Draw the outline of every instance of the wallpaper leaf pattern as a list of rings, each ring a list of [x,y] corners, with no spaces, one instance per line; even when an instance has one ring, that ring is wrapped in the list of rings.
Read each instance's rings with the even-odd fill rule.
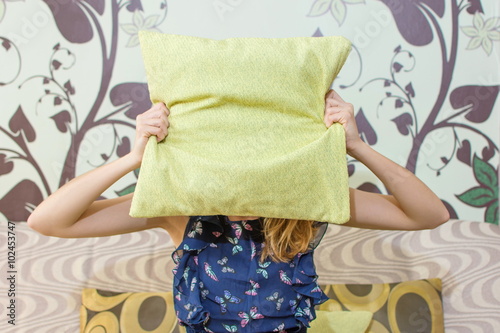
[[[77,175],[77,165],[85,164],[91,168],[101,165],[130,151],[133,138],[126,134],[134,129],[135,117],[150,106],[147,84],[138,80],[112,81],[116,71],[117,55],[138,46],[137,32],[143,29],[160,31],[168,21],[168,6],[165,0],[154,3],[137,0],[126,1],[82,0],[73,1],[41,0],[40,4],[51,17],[59,40],[51,45],[51,55],[45,58],[46,67],[20,72],[24,65],[19,40],[0,32],[0,56],[6,65],[0,76],[0,89],[17,85],[20,93],[37,96],[37,103],[31,104],[21,101],[8,115],[0,117],[0,179],[10,179],[0,196],[0,212],[11,219],[22,222],[42,199]],[[360,60],[359,68],[347,84],[340,85],[340,89],[358,92],[362,96],[370,96],[378,101],[374,108],[359,107],[356,116],[361,138],[371,145],[377,145],[382,135],[373,118],[384,118],[401,137],[412,143],[402,149],[407,169],[416,173],[430,170],[438,177],[453,174],[453,166],[458,164],[467,168],[468,184],[453,193],[441,195],[452,216],[460,217],[462,211],[476,212],[477,219],[498,224],[498,181],[492,178],[487,181],[477,176],[485,170],[498,171],[499,148],[497,138],[482,129],[498,114],[498,97],[500,86],[497,82],[459,82],[454,79],[455,73],[462,69],[457,61],[458,54],[472,52],[479,57],[493,57],[500,41],[500,18],[479,0],[460,1],[456,0],[314,0],[303,14],[308,20],[329,19],[339,27],[348,27],[350,14],[363,7],[384,6],[392,19],[389,26],[400,39],[394,41],[392,57],[380,59],[380,65],[388,69],[385,75],[363,79],[363,51],[354,42],[352,55]],[[429,97],[421,91],[421,82],[427,78],[415,69],[423,60],[416,50],[436,47],[439,51],[433,59],[442,73],[432,75],[439,84],[435,97]],[[39,139],[56,132],[67,144],[67,150],[59,154],[56,182],[41,157],[37,145]],[[77,63],[87,57],[80,49],[84,46],[93,50],[91,55],[98,65],[99,79],[88,83],[98,88],[95,93],[88,95],[88,89],[73,72]],[[436,132],[445,130],[451,133],[451,139],[441,145],[438,158],[430,162],[425,161],[425,144]],[[96,153],[92,159],[81,157],[84,144],[96,131],[107,132],[107,145],[95,145]],[[24,6],[24,1],[0,0],[0,28],[16,10],[9,6]],[[113,189],[116,196],[132,192],[135,186],[132,182]],[[350,177],[359,177],[357,161],[348,159],[348,169]],[[358,187],[372,191],[385,191],[369,181],[362,181]],[[423,98],[429,99],[429,108],[416,107]],[[323,36],[319,26],[310,36]],[[90,106],[82,105],[82,95],[90,102]],[[39,124],[42,119],[48,120],[46,127]],[[11,207],[18,207],[19,213],[14,214]],[[105,107],[106,102],[111,102],[111,108]],[[28,165],[31,171],[23,172]]]
[[[480,1],[459,2],[450,1],[452,38],[448,39],[444,36],[444,24],[440,24],[440,19],[444,18],[445,1],[415,0],[398,1],[381,0],[391,12],[401,36],[410,44],[416,47],[430,45],[436,36],[441,47],[441,59],[443,71],[439,93],[425,121],[421,124],[413,101],[417,95],[412,82],[402,83],[399,74],[411,72],[414,68],[417,60],[410,50],[404,50],[400,44],[395,48],[388,77],[375,78],[362,85],[360,91],[379,82],[383,83],[384,96],[377,107],[377,113],[390,107],[401,112],[391,119],[402,136],[412,136],[413,144],[407,158],[406,168],[416,173],[421,148],[427,137],[434,131],[445,128],[453,129],[454,140],[452,156],[441,156],[442,166],[436,167],[426,166],[437,172],[435,176],[440,176],[446,166],[450,164],[455,156],[458,160],[471,165],[471,147],[469,139],[461,139],[458,129],[466,129],[483,137],[487,144],[482,149],[482,163],[487,164],[494,156],[498,156],[499,149],[495,141],[479,130],[475,125],[486,122],[490,117],[497,99],[500,86],[472,85],[458,87],[450,91],[458,51],[459,21],[462,10],[467,9],[467,13],[473,16],[473,26],[460,27],[463,33],[472,38],[466,50],[472,50],[481,46],[488,56],[492,54],[492,42],[500,40],[499,20],[496,16],[486,20],[483,18],[484,12]],[[486,201],[479,204],[476,197],[471,194],[480,190],[472,188],[457,197],[465,204],[475,207],[485,207],[484,221],[498,224],[498,194],[498,183],[497,189],[481,199]],[[443,112],[446,96],[449,96],[450,104],[457,112],[443,120],[439,120]],[[361,137],[366,140],[364,129],[367,126],[362,113],[359,119]],[[320,5],[315,2],[310,14],[322,12],[314,7]],[[452,216],[457,216],[452,206],[447,205]],[[473,166],[472,173],[477,172]],[[464,117],[458,120],[459,115]]]
[[[0,199],[0,207],[2,207],[2,213],[9,221],[17,222],[26,221],[32,211],[43,199],[42,193],[37,185],[33,181],[26,179],[22,179],[15,187],[11,189],[7,195]],[[28,199],[20,200],[18,199],[26,197],[26,193],[31,193]]]
[[[415,46],[425,46],[433,41],[432,23],[427,20],[427,15],[442,17],[444,13],[444,0],[404,0],[400,1],[384,0],[380,0],[390,9],[394,18],[399,31],[405,40],[409,43]],[[418,29],[414,29],[410,27],[418,27]]]
[[[493,221],[498,221],[499,219],[498,205],[499,199],[498,194],[499,190],[498,177],[498,168],[497,170],[491,165],[474,155],[473,162],[473,169],[475,178],[480,185],[469,189],[465,192],[457,196],[462,202],[475,207],[484,207],[486,208],[484,220],[488,222]]]
[[[32,154],[29,144],[36,140],[38,134],[29,119],[21,105],[9,120],[7,128],[0,124],[0,131],[16,144],[17,149],[0,148],[1,174],[6,175],[11,173],[15,168],[14,160],[24,159],[34,167],[43,185],[44,196],[35,181],[23,180],[6,194],[0,202],[0,210],[11,221],[25,221],[31,211],[45,196],[50,194],[53,188],[59,187],[74,177],[80,146],[90,131],[100,126],[111,125],[113,129],[113,151],[101,152],[101,162],[86,162],[94,167],[104,164],[115,154],[119,157],[124,155],[130,151],[130,138],[119,135],[117,127],[123,126],[134,128],[135,117],[151,105],[146,83],[125,82],[110,89],[109,85],[114,66],[117,51],[119,11],[124,7],[131,13],[132,19],[138,28],[151,27],[160,23],[158,15],[151,15],[144,20],[140,1],[131,2],[126,6],[115,1],[110,4],[113,35],[106,41],[104,26],[105,1],[93,0],[86,1],[64,2],[45,0],[61,35],[70,43],[61,42],[54,45],[52,54],[48,61],[49,75],[37,74],[24,79],[19,86],[19,90],[33,83],[40,85],[42,93],[32,113],[39,116],[43,114],[53,121],[54,130],[66,134],[71,144],[65,156],[58,186],[50,186],[47,177]],[[72,100],[80,89],[68,77],[67,71],[71,69],[77,60],[77,56],[71,50],[71,43],[79,44],[86,43],[97,38],[101,45],[103,65],[99,91],[91,109],[83,119],[79,119],[78,105]],[[108,92],[112,104],[118,108],[99,118],[97,114]],[[8,39],[2,38],[5,51],[11,51],[15,46]],[[123,191],[117,191],[118,195],[133,192],[133,183]],[[166,18],[166,2],[161,2],[161,11]],[[121,112],[131,121],[116,118]],[[50,114],[45,113],[50,109]]]
[[[85,43],[90,41],[94,37],[94,32],[90,20],[95,18],[95,14],[102,15],[104,10],[105,0],[88,0],[63,2],[55,0],[42,0],[47,4],[51,11],[58,28],[61,33],[69,42],[76,43]],[[78,22],[78,24],[74,24],[74,22]],[[90,5],[90,8],[85,5]]]

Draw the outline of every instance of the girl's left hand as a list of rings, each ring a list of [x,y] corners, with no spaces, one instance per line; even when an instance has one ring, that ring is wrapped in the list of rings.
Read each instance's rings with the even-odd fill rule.
[[[360,138],[354,115],[354,109],[353,105],[344,101],[337,92],[333,90],[329,90],[325,97],[325,102],[324,123],[329,128],[334,123],[338,122],[345,128],[346,146],[347,153],[351,155],[351,152],[359,145],[364,143]]]

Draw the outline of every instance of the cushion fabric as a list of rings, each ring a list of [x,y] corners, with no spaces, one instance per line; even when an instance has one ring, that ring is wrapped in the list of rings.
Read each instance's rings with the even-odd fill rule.
[[[143,332],[156,333],[180,333],[185,332],[185,328],[178,325],[173,304],[174,298],[172,292],[114,292],[106,290],[90,288],[82,289],[82,303],[80,309],[80,333],[103,331],[112,332],[139,333]],[[313,321],[308,332],[313,333],[333,332],[338,333],[364,333],[371,321],[372,313],[367,311],[332,311],[318,310],[317,319]]]
[[[442,282],[440,278],[428,278],[430,279],[413,280],[391,283],[359,284],[341,284],[323,285],[322,288],[330,299],[324,303],[318,306],[318,310],[333,311],[367,311],[373,314],[370,331],[377,332],[444,332],[444,316],[442,298]]]
[[[332,333],[366,333],[371,322],[373,314],[368,311],[332,311],[318,310],[316,312],[317,318],[311,323],[311,327],[308,331],[308,333],[323,333],[327,332]]]
[[[312,220],[343,224],[349,217],[349,195],[344,130],[339,123],[327,128],[323,122],[324,97],[349,54],[351,45],[345,37],[235,38],[221,40],[166,34],[142,30],[139,35],[152,103],[164,102],[170,110],[168,137],[158,144],[153,136],[147,144],[130,212],[131,216],[140,217],[183,215],[224,215],[273,217]]]

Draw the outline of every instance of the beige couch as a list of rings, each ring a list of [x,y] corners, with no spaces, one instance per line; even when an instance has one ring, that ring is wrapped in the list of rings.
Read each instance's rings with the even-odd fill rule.
[[[316,262],[321,284],[348,283],[387,283],[438,277],[442,279],[442,294],[446,332],[497,332],[500,328],[500,228],[491,224],[458,220],[453,220],[436,229],[412,232],[364,230],[331,225],[316,253]],[[82,288],[95,288],[120,292],[127,291],[171,291],[171,270],[173,266],[170,256],[173,246],[167,234],[159,229],[111,237],[87,239],[61,239],[39,235],[22,223],[16,225],[16,324],[15,328],[7,323],[8,309],[4,306],[9,300],[3,292],[2,297],[0,332],[58,332],[79,332],[79,313]],[[7,232],[0,234],[0,244],[6,244]],[[7,272],[6,260],[2,260],[2,271]]]

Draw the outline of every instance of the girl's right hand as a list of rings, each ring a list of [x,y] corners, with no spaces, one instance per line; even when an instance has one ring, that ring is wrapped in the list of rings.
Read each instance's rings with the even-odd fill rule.
[[[137,160],[140,165],[145,148],[150,136],[155,135],[158,142],[162,141],[168,134],[168,129],[169,125],[168,117],[170,113],[164,103],[156,103],[148,110],[136,117],[136,134],[134,146],[131,153]]]
[[[364,144],[359,135],[354,113],[354,108],[352,104],[345,102],[337,92],[333,90],[329,90],[325,97],[325,101],[324,122],[327,127],[329,127],[334,123],[339,123],[345,128],[346,146],[347,153],[352,156],[357,147]]]

